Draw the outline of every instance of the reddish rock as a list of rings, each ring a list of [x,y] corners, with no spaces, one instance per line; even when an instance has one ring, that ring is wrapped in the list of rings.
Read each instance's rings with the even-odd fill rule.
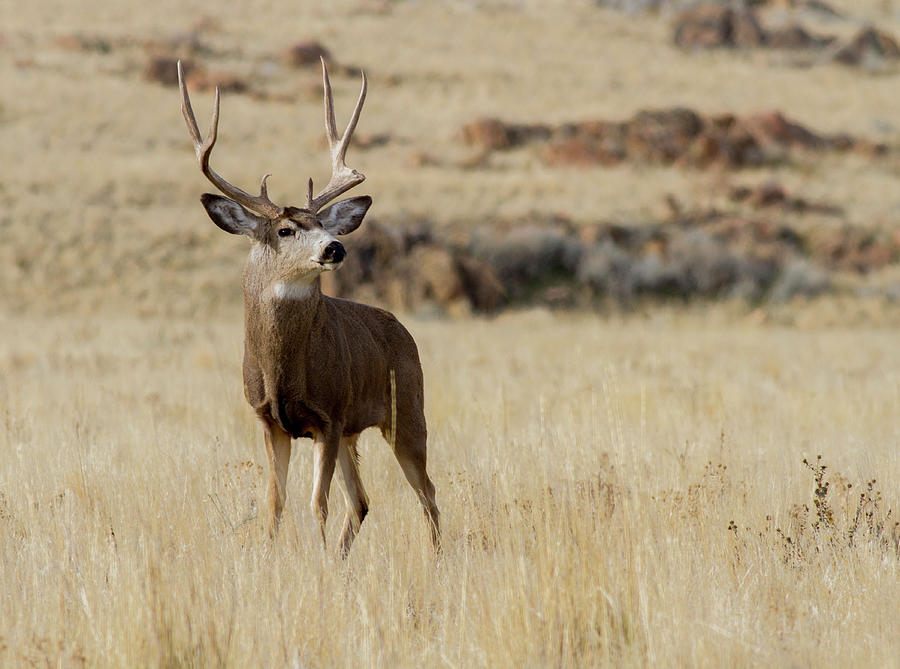
[[[626,150],[629,158],[651,163],[670,164],[683,154],[703,128],[702,119],[692,110],[681,108],[674,108],[665,110],[639,111],[627,125],[626,142]]]
[[[887,152],[887,147],[844,135],[819,135],[775,110],[740,117],[730,114],[703,116],[690,109],[674,108],[639,112],[627,121],[607,121],[599,120],[563,124],[554,128],[544,125],[509,125],[498,119],[483,119],[466,125],[460,130],[463,140],[480,148],[478,165],[483,164],[489,152],[535,142],[542,145],[541,157],[547,165],[583,167],[598,165],[615,165],[625,161],[697,168],[719,167],[732,169],[765,165],[784,161],[792,151],[852,150],[872,156]]]
[[[757,207],[764,207],[779,204],[785,204],[788,200],[788,195],[785,189],[781,185],[776,182],[768,181],[756,187],[751,193],[747,200],[748,204]]]
[[[489,150],[501,150],[510,148],[513,144],[513,137],[507,125],[499,119],[489,118],[473,121],[463,126],[461,130],[462,139],[466,144],[473,145]]]
[[[752,48],[764,45],[766,40],[766,34],[760,25],[755,13],[749,10],[741,9],[734,9],[731,24],[731,36],[732,46],[739,48]]]
[[[621,161],[621,157],[614,158],[610,156],[606,156],[599,152],[593,142],[584,137],[574,137],[569,139],[552,142],[547,145],[543,152],[543,159],[546,164],[553,166],[587,167],[600,164],[608,166]]]
[[[508,124],[496,118],[483,118],[469,123],[463,126],[460,131],[460,136],[465,143],[476,146],[485,150],[502,150],[512,148],[529,142],[549,140],[553,132],[549,126],[542,124],[523,125],[519,124]]]
[[[213,90],[217,89],[221,92],[244,93],[249,90],[249,86],[246,81],[237,75],[225,72],[217,72],[197,71],[189,75],[186,75],[187,82],[190,87],[199,90]]]
[[[153,56],[147,63],[142,73],[142,79],[167,86],[178,86],[177,64],[178,59],[165,56]],[[192,73],[197,74],[198,70],[193,61],[182,59],[182,66],[186,77],[189,77]]]
[[[892,263],[895,259],[895,254],[893,249],[888,245],[880,242],[874,243],[859,251],[857,261],[858,270],[862,273],[866,273],[880,269]]]
[[[717,164],[722,165],[723,157],[727,155],[727,150],[724,134],[711,130],[703,133],[694,140],[677,162],[680,167],[707,168]]]
[[[751,115],[743,121],[746,128],[761,141],[788,147],[800,147],[808,149],[822,149],[826,144],[825,140],[820,136],[799,124],[789,120],[776,110]]]
[[[302,68],[318,66],[322,57],[326,60],[330,60],[331,55],[328,49],[318,42],[310,40],[304,40],[296,43],[283,52],[283,61],[289,66],[298,68]]]

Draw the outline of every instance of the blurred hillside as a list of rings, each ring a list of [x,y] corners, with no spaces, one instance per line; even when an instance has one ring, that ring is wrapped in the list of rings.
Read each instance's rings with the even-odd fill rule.
[[[470,312],[529,302],[581,307],[675,297],[736,298],[758,305],[826,294],[892,305],[900,296],[900,238],[897,234],[900,52],[900,8],[890,1],[749,2],[743,7],[708,7],[689,17],[679,2],[422,2],[245,3],[214,14],[206,2],[98,3],[43,2],[20,5],[3,0],[0,30],[0,189],[5,205],[0,213],[0,306],[9,313],[66,311],[201,314],[238,308],[245,241],[225,235],[207,220],[197,198],[210,188],[198,170],[181,114],[171,59],[186,60],[197,118],[205,125],[216,84],[223,90],[220,133],[212,164],[230,181],[250,191],[267,171],[273,200],[300,203],[307,178],[327,179],[319,73],[311,54],[326,48],[333,66],[338,123],[343,123],[356,97],[360,67],[370,75],[369,95],[349,160],[368,177],[359,190],[375,197],[368,225],[347,244],[355,253],[328,288],[400,309]]]

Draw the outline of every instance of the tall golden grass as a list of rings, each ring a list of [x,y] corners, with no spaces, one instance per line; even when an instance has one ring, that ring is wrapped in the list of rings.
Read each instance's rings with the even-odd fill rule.
[[[4,369],[0,437],[0,664],[79,666],[550,666],[695,665],[897,666],[898,532],[886,510],[896,504],[900,465],[895,444],[900,371],[893,332],[761,328],[675,313],[604,320],[533,312],[487,321],[409,323],[420,344],[427,383],[430,461],[444,520],[444,553],[435,558],[418,506],[380,435],[366,433],[360,451],[372,509],[347,562],[335,557],[341,495],[333,493],[329,551],[323,552],[309,511],[311,450],[303,439],[295,443],[283,532],[270,544],[256,515],[263,491],[264,448],[239,382],[240,332],[236,320],[169,321],[104,318],[101,324],[61,319],[3,319],[0,361]],[[819,481],[802,460],[829,466]],[[816,499],[825,502],[832,519],[819,515]],[[858,501],[872,479],[871,503]]]

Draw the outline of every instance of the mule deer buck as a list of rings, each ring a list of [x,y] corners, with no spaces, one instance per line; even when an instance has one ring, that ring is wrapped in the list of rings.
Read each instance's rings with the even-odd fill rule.
[[[324,206],[364,180],[365,176],[346,165],[345,156],[366,96],[367,84],[364,74],[359,98],[343,136],[337,136],[331,87],[326,66],[322,59],[326,133],[331,152],[332,176],[326,187],[313,197],[313,179],[309,180],[305,207],[279,206],[268,198],[265,174],[256,197],[228,183],[209,166],[210,155],[217,138],[219,93],[217,89],[208,136],[202,138],[191,106],[180,61],[177,67],[183,112],[202,173],[225,197],[207,193],[200,198],[212,221],[228,233],[249,236],[252,245],[242,274],[245,333],[243,364],[244,395],[262,422],[269,465],[267,498],[269,536],[275,536],[284,506],[292,438],[312,438],[314,446],[314,481],[311,504],[324,540],[329,490],[336,464],[340,465],[347,507],[340,539],[340,554],[346,555],[368,510],[368,499],[359,474],[357,440],[363,429],[376,425],[389,442],[407,480],[414,489],[430,523],[433,544],[439,548],[439,516],[434,487],[426,471],[426,425],[423,410],[423,379],[416,344],[406,329],[388,311],[321,294],[319,274],[339,269],[347,253],[335,236],[349,234],[359,227],[372,201],[370,196],[353,197]]]

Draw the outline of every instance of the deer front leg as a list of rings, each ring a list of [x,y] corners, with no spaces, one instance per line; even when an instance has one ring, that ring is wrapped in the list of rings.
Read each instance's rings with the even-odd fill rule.
[[[267,502],[269,514],[268,523],[268,534],[273,539],[277,532],[286,497],[286,483],[289,465],[291,448],[291,436],[274,422],[264,420],[265,440],[269,465],[269,478],[267,496]]]
[[[340,539],[340,557],[347,557],[351,545],[368,511],[368,498],[364,489],[358,468],[357,434],[341,439],[338,459],[344,483],[346,506],[345,516]]]
[[[340,446],[341,434],[341,426],[330,426],[325,433],[317,432],[314,436],[314,483],[310,507],[319,524],[323,543],[323,547],[327,544],[325,531],[328,512],[328,497]]]

